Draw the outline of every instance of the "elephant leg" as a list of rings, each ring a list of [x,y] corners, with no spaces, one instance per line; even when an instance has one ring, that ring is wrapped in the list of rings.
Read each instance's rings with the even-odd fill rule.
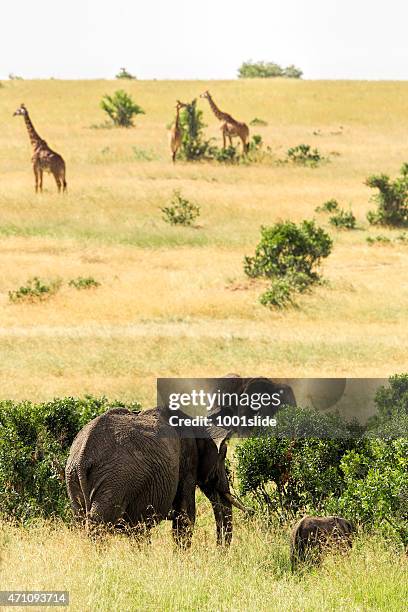
[[[195,487],[193,484],[177,495],[173,503],[172,522],[172,531],[174,540],[177,545],[182,548],[189,548],[191,543],[196,514],[195,501]]]

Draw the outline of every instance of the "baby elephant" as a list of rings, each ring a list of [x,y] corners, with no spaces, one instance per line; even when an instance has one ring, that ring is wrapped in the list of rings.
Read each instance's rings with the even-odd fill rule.
[[[344,518],[337,516],[317,517],[319,516],[305,516],[296,523],[292,530],[291,537],[291,558],[292,572],[299,562],[303,562],[309,559],[319,560],[323,549],[326,546],[335,545],[340,548],[351,548],[354,529],[352,524]]]

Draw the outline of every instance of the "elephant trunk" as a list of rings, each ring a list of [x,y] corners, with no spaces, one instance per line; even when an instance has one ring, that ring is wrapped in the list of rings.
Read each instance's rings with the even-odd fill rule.
[[[231,501],[218,491],[214,490],[209,491],[204,488],[202,490],[210,501],[212,505],[214,515],[216,524],[217,541],[217,545],[230,545],[232,537],[232,506]]]
[[[245,512],[248,513],[252,513],[252,509],[250,508],[245,507],[240,501],[235,498],[234,498],[232,494],[228,492],[224,492],[226,493],[221,493],[222,497],[228,501],[232,506],[234,506],[240,510]]]

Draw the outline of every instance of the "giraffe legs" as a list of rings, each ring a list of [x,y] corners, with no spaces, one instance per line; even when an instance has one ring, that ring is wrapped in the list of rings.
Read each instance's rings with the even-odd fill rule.
[[[54,179],[55,179],[58,191],[59,194],[61,192],[62,182],[58,174],[54,173]],[[64,190],[65,192],[66,185],[64,185]]]
[[[40,167],[38,171],[39,177],[39,189],[42,194],[43,188],[43,171]]]
[[[35,192],[38,193],[39,183],[39,170],[37,166],[33,164],[33,168],[35,180]]]

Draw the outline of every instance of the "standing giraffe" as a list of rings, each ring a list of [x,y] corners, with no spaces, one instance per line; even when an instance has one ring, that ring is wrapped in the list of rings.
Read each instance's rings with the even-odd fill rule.
[[[62,188],[65,193],[67,186],[65,175],[65,163],[62,157],[57,153],[50,149],[46,142],[38,135],[30,119],[28,111],[23,103],[15,112],[14,116],[22,115],[25,121],[30,141],[33,148],[32,163],[35,179],[35,188],[36,194],[39,189],[42,193],[43,183],[43,171],[52,173],[57,184],[58,192],[60,192]]]
[[[179,117],[181,109],[187,107],[187,104],[181,102],[177,99],[176,110],[176,116],[175,123],[172,128],[170,132],[170,146],[172,154],[172,160],[175,164],[177,153],[182,143],[182,130],[180,124]]]
[[[232,146],[232,137],[238,137],[242,140],[243,152],[247,152],[249,144],[249,129],[246,123],[237,121],[229,114],[221,111],[217,106],[208,90],[199,97],[207,99],[214,114],[223,123],[221,127],[223,139],[223,148],[226,149],[226,138],[228,137],[230,145]]]

